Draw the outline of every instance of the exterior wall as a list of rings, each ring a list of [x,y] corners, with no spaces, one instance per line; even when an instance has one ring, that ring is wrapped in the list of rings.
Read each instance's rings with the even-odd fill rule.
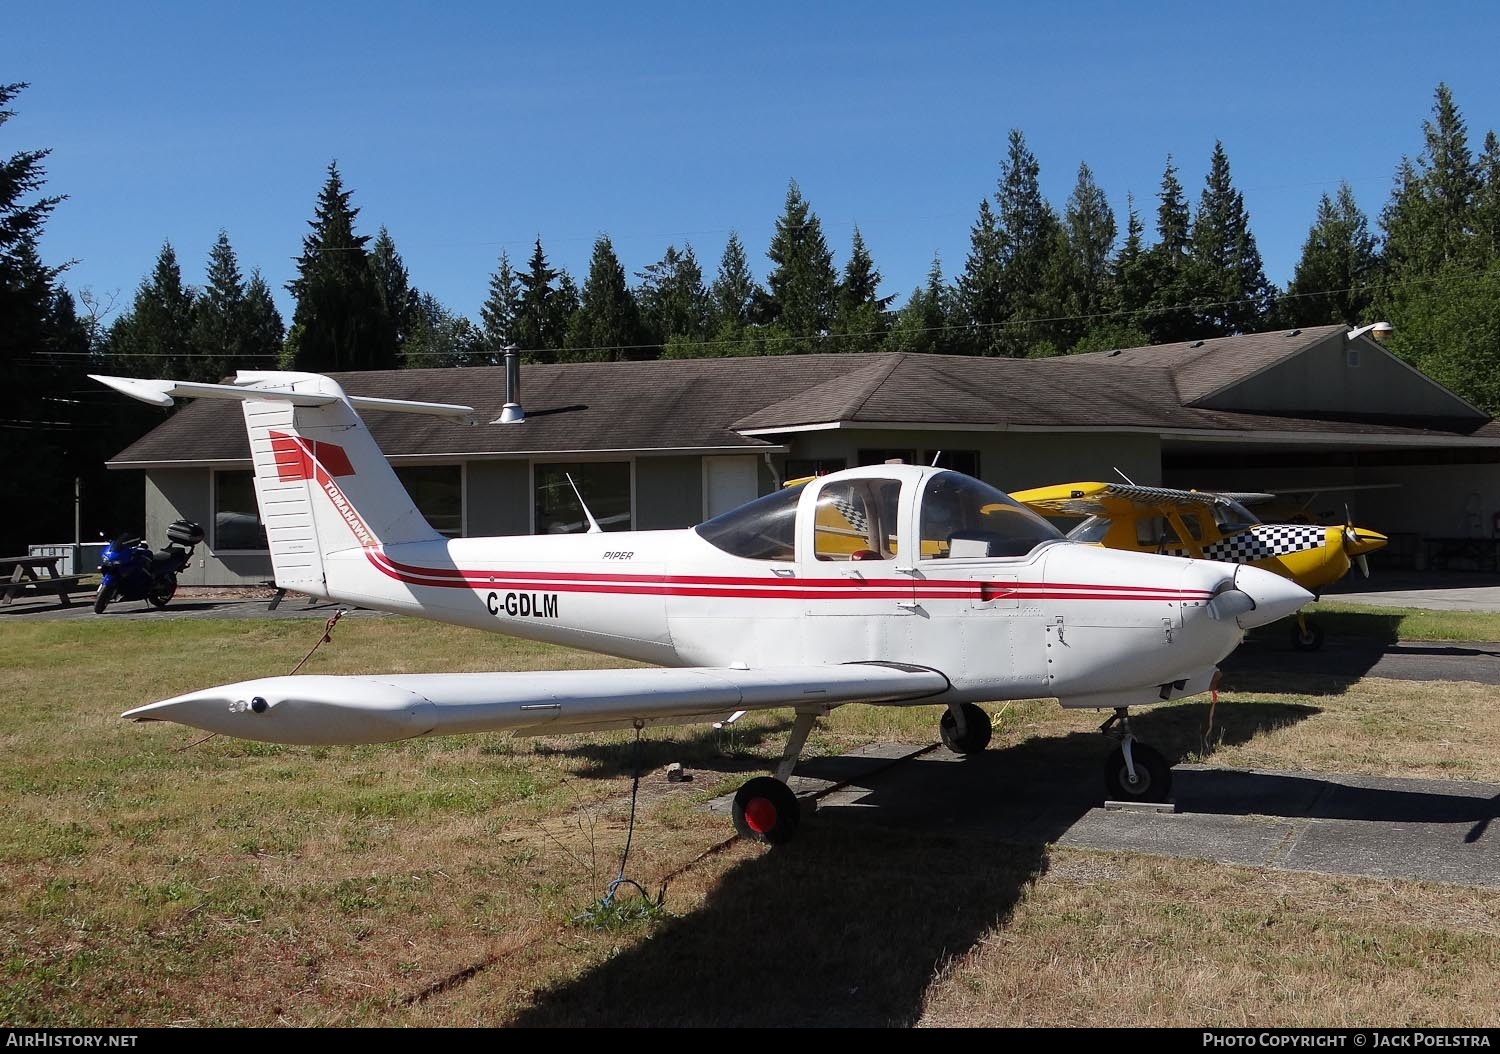
[[[211,539],[213,535],[212,486],[212,470],[205,468],[153,469],[145,472],[146,540],[156,548],[165,544],[167,526],[175,519],[184,518],[202,524]],[[186,586],[219,585],[259,585],[271,579],[273,574],[269,553],[217,555],[205,544],[197,547],[188,567],[179,576],[179,583]]]
[[[472,537],[528,534],[530,529],[530,463],[524,460],[469,461],[466,465],[466,514],[465,535]]]
[[[1202,403],[1205,407],[1316,415],[1341,414],[1421,415],[1481,417],[1460,400],[1364,337],[1350,343],[1343,334],[1337,334],[1289,360],[1265,371]],[[1347,365],[1346,351],[1359,350],[1359,366]]]
[[[920,459],[927,450],[978,450],[980,478],[1007,491],[1067,482],[1117,479],[1116,466],[1142,486],[1160,482],[1160,441],[1157,436],[1134,433],[1099,434],[961,431],[957,432],[835,429],[790,435],[791,458],[844,458],[850,467],[857,465],[859,449],[913,448]]]
[[[695,525],[703,520],[703,458],[696,456],[668,457],[640,457],[635,463],[634,521],[636,530],[647,530],[681,528]]]

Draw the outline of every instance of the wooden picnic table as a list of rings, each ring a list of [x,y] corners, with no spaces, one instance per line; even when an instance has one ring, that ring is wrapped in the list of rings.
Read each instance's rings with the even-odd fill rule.
[[[3,594],[0,598],[0,604],[9,605],[15,597],[24,593],[56,594],[63,606],[70,606],[69,587],[76,587],[82,575],[60,576],[56,570],[61,556],[26,556],[0,557],[0,582],[3,586]],[[45,577],[39,575],[40,570],[47,572]]]

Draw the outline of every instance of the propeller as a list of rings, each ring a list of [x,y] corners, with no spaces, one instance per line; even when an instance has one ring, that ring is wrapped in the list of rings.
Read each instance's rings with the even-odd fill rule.
[[[1345,525],[1343,529],[1343,539],[1345,551],[1350,555],[1366,579],[1370,577],[1369,563],[1365,554],[1386,546],[1388,540],[1385,535],[1370,530],[1354,527],[1348,503],[1345,503]]]

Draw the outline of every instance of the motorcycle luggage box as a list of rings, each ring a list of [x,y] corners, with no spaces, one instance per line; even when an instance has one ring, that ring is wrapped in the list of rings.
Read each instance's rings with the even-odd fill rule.
[[[170,524],[167,530],[167,534],[170,541],[178,544],[195,546],[202,543],[204,539],[204,529],[196,523],[184,519],[180,519]]]

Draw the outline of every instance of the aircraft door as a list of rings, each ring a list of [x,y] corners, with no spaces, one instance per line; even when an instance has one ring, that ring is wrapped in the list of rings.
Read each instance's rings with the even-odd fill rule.
[[[808,614],[870,615],[875,614],[912,614],[916,597],[907,537],[913,499],[911,492],[899,479],[876,476],[835,478],[809,488],[799,511],[798,548],[801,576],[810,583],[827,582],[830,588],[822,591],[813,585]]]

